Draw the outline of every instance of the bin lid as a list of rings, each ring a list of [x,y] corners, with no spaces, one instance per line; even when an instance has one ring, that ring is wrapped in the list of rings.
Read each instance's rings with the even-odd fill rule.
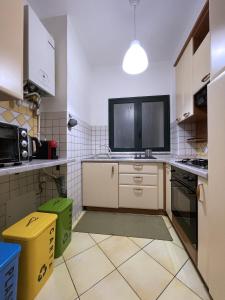
[[[20,253],[21,249],[21,246],[17,244],[12,243],[8,243],[0,242],[0,271],[11,261],[13,260],[15,256],[16,256]]]
[[[36,238],[38,236],[57,219],[57,215],[55,214],[51,214],[39,212],[35,212],[30,214],[4,231],[3,232],[2,234],[4,238],[12,238],[18,240],[28,240]]]
[[[71,205],[73,201],[71,199],[67,198],[62,198],[58,197],[60,198],[54,198],[41,205],[38,209],[38,211],[47,212],[57,213],[58,214],[62,212]]]

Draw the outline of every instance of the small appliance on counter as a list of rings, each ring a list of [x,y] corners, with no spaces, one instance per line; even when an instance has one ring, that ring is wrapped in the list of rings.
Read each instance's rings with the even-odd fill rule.
[[[28,140],[27,129],[14,125],[0,122],[0,167],[4,167],[6,163],[7,164],[21,165],[22,161],[26,161],[29,157],[28,152]]]
[[[51,140],[47,141],[43,140],[40,141],[36,138],[32,137],[32,157],[35,159],[58,159],[57,150],[58,150],[58,146],[56,141],[55,140]]]

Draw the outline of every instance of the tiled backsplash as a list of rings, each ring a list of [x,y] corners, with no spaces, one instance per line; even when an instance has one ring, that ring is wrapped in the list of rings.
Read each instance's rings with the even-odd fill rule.
[[[67,158],[74,158],[75,162],[68,164],[67,169],[67,183],[68,197],[74,199],[73,214],[74,220],[79,216],[82,210],[82,189],[81,178],[82,174],[81,165],[81,160],[89,157],[92,155],[91,138],[92,135],[91,126],[85,122],[74,116],[72,116],[78,120],[78,125],[70,129],[67,129]]]
[[[108,126],[92,126],[91,131],[91,138],[92,150],[92,154],[95,155],[100,153],[104,153],[108,152],[108,147],[109,143],[108,138]]]
[[[0,121],[20,126],[26,128],[31,136],[36,136],[37,134],[37,115],[36,117],[34,113],[29,107],[29,105],[27,101],[23,101],[22,105],[18,106],[15,101],[0,101]]]
[[[184,157],[203,157],[203,156],[207,157],[207,151],[205,151],[207,146],[207,143],[202,143],[188,142],[187,140],[196,136],[196,124],[194,123],[190,123],[177,125],[175,121],[174,123],[171,124],[171,153],[177,155]]]

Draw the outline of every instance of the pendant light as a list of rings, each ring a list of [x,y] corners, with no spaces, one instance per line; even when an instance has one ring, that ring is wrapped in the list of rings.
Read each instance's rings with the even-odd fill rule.
[[[131,43],[129,48],[125,54],[122,65],[124,72],[125,72],[132,75],[139,74],[145,71],[148,67],[148,57],[144,49],[141,45],[141,43],[137,40],[136,35],[136,8],[140,1],[141,0],[129,0],[131,7],[132,5],[133,11],[134,32],[134,39]]]

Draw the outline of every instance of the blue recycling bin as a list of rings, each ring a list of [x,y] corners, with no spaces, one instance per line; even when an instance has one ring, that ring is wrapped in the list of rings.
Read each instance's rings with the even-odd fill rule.
[[[1,300],[5,300],[9,299],[12,300],[16,300],[17,298],[17,287],[18,271],[18,267],[19,255],[21,250],[21,246],[17,244],[0,242],[0,298]]]

